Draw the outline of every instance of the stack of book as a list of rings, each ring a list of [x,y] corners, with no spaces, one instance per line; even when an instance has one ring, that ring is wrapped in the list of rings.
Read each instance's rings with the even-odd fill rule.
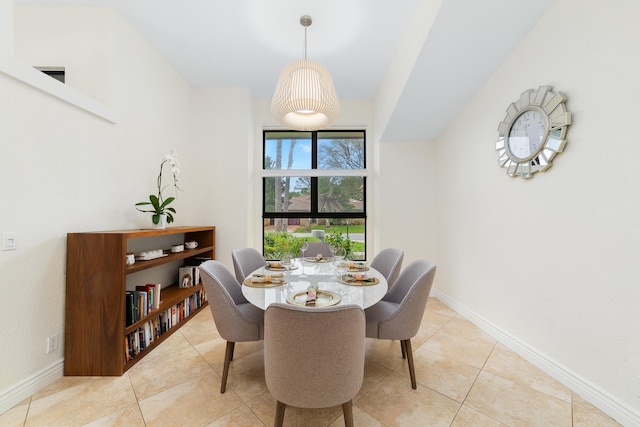
[[[136,286],[136,291],[126,291],[126,327],[138,321],[148,315],[151,311],[160,307],[161,284],[149,284]]]
[[[204,290],[200,290],[185,299],[165,310],[161,311],[125,337],[125,360],[128,361],[132,359],[170,329],[184,320],[203,305],[206,300]]]

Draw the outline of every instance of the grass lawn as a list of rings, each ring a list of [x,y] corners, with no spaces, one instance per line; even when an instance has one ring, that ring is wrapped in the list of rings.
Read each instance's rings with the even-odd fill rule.
[[[324,230],[327,234],[335,232],[339,232],[343,234],[347,233],[347,225],[332,225],[329,227],[322,225],[313,225],[309,227],[303,226],[298,227],[295,232],[299,233],[308,232],[311,230]],[[365,228],[364,224],[355,224],[353,225],[349,225],[348,228],[349,233],[365,233]]]

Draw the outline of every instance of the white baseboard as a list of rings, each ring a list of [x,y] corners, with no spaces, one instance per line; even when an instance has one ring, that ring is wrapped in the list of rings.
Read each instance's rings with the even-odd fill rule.
[[[435,297],[447,305],[465,318],[546,373],[624,426],[640,426],[640,412],[617,399],[609,393],[552,359],[506,332],[440,291],[434,288],[431,292],[431,296]]]
[[[24,381],[4,391],[0,396],[0,415],[51,383],[63,376],[64,359],[62,358],[56,362],[30,377]]]

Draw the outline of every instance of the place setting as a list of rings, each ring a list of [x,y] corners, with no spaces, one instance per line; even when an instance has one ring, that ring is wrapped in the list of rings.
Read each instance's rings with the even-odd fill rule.
[[[289,304],[307,307],[326,307],[336,305],[341,301],[340,295],[332,291],[326,290],[320,290],[316,284],[312,284],[305,290],[296,292],[292,292],[288,294],[286,299]]]
[[[369,270],[369,266],[366,262],[348,261],[341,261],[340,263],[340,267],[344,268],[348,272],[360,272]]]
[[[288,264],[284,263],[281,261],[267,261],[267,263],[265,267],[265,270],[277,271],[289,271],[294,270],[298,268],[298,266],[294,264]]]
[[[346,273],[338,276],[338,282],[345,285],[356,286],[368,286],[377,285],[381,281],[376,277],[372,276],[362,273]]]
[[[250,287],[264,288],[275,287],[281,286],[287,283],[287,281],[283,273],[264,274],[260,273],[253,273],[250,277],[244,280],[243,284]]]

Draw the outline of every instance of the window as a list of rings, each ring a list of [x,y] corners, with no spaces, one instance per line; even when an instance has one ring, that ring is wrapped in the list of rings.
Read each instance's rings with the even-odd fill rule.
[[[63,83],[65,83],[65,68],[63,67],[35,67],[35,68],[44,73]]]
[[[263,216],[264,254],[267,259],[279,259],[283,252],[290,252],[296,255],[303,240],[314,241],[342,242],[353,259],[366,259],[366,181],[365,134],[364,130],[350,131],[328,131],[310,132],[286,131],[263,131]]]

